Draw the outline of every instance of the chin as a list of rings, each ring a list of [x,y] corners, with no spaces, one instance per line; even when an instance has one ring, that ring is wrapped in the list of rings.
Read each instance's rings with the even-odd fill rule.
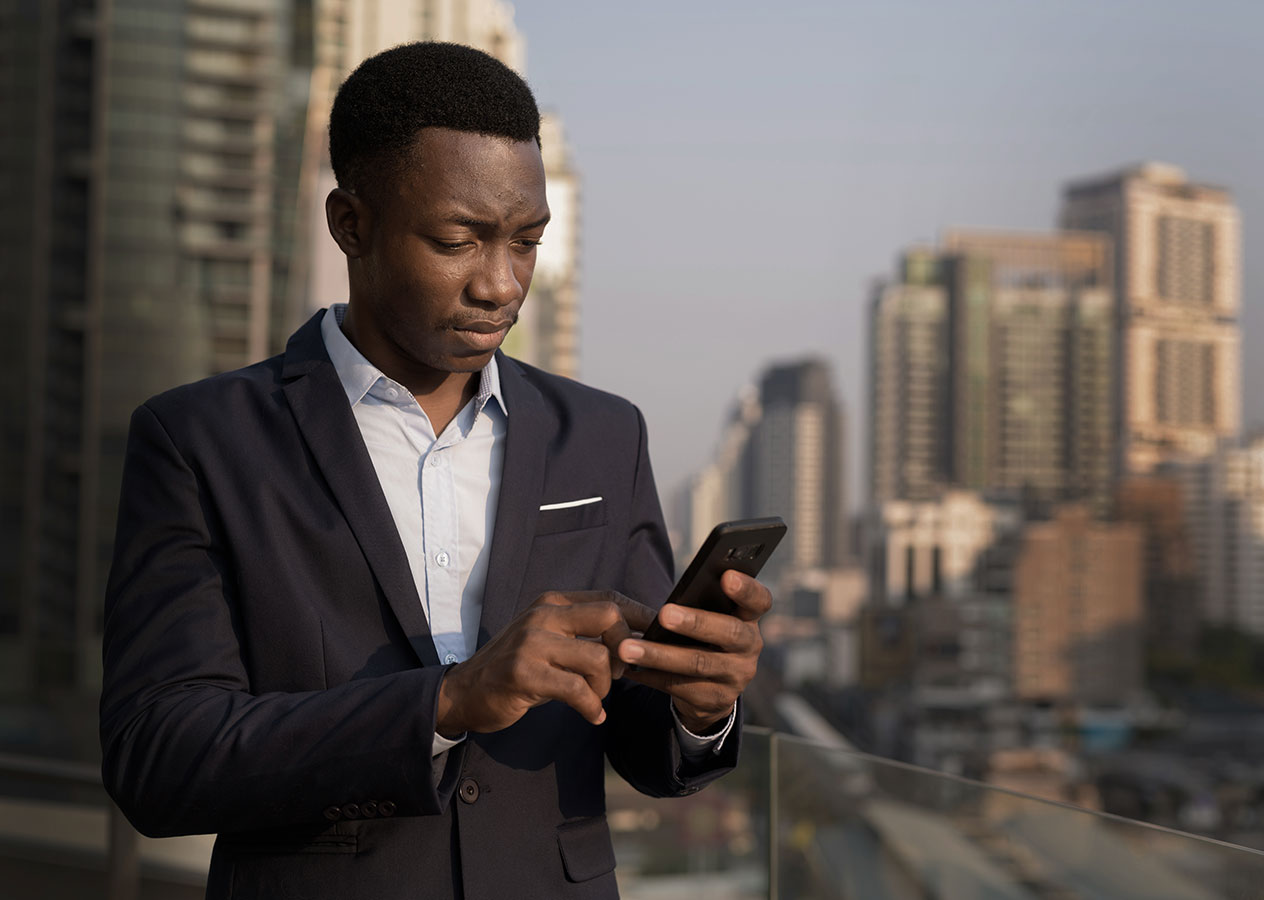
[[[436,361],[434,368],[449,372],[466,374],[480,371],[487,365],[495,354],[496,350],[480,351],[468,350],[458,354],[449,354]]]

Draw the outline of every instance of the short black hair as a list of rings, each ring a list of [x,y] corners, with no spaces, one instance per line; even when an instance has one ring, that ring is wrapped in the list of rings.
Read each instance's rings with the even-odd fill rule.
[[[341,85],[334,101],[329,122],[329,148],[332,167],[339,187],[352,190],[372,190],[366,179],[378,182],[384,177],[396,177],[419,132],[426,127],[441,127],[522,141],[539,140],[540,116],[533,94],[523,78],[499,60],[479,50],[461,44],[441,42],[415,42],[391,48],[363,61]]]

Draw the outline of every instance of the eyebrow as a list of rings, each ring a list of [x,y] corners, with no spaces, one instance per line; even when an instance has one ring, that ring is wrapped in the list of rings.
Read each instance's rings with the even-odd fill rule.
[[[474,229],[489,229],[495,227],[495,223],[464,216],[455,216],[448,220],[450,223]],[[529,230],[547,225],[551,219],[551,213],[535,221],[520,227],[518,231]]]

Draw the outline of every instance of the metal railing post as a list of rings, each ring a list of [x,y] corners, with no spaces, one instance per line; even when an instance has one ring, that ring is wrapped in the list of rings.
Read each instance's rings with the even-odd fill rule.
[[[779,820],[778,751],[779,739],[774,731],[769,737],[768,828],[768,892],[769,900],[779,900],[779,842],[778,838]]]
[[[140,887],[139,836],[116,805],[111,802],[108,806],[109,813],[107,865],[107,900],[138,900]]]

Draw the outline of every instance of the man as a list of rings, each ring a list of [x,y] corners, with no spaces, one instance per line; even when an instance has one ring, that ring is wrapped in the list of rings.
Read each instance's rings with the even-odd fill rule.
[[[367,60],[342,86],[331,114],[330,151],[339,186],[326,201],[330,232],[348,258],[350,303],[315,315],[276,358],[152,398],[133,417],[107,605],[101,727],[106,787],[139,829],[153,835],[218,831],[208,886],[209,897],[615,897],[603,792],[603,755],[638,789],[657,796],[691,793],[733,766],[737,754],[736,699],[754,673],[767,590],[733,571],[724,585],[741,612],[733,617],[666,608],[663,624],[716,646],[709,652],[637,640],[658,605],[670,590],[670,559],[639,413],[627,402],[512,361],[497,352],[526,295],[548,215],[534,99],[519,77],[487,55],[458,45],[414,43]]]

